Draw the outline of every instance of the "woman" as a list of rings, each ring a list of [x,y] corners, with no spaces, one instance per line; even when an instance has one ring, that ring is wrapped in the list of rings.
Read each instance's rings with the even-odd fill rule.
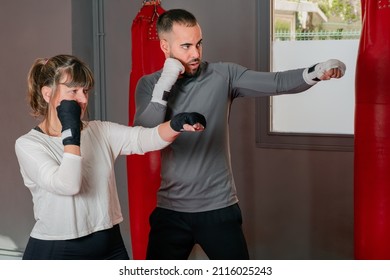
[[[162,149],[168,145],[183,131],[202,131],[206,125],[204,117],[197,113],[182,113],[177,115],[170,121],[153,128],[131,127],[108,122],[84,120],[87,110],[89,92],[94,84],[93,74],[87,65],[74,56],[68,55],[58,55],[48,59],[37,59],[30,69],[28,77],[28,96],[33,115],[40,118],[40,123],[33,129],[16,140],[15,149],[24,182],[31,192],[34,205],[34,214],[36,221],[22,259],[129,259],[118,225],[123,219],[117,193],[114,170],[114,162],[119,155],[142,154],[150,151]]]

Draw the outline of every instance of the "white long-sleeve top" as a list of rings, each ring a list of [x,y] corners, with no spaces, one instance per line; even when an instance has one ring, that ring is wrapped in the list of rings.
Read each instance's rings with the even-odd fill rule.
[[[16,140],[15,149],[24,183],[31,192],[34,206],[34,215],[36,222],[31,233],[32,237],[45,240],[62,240],[78,238],[89,234],[93,232],[110,228],[123,220],[117,192],[114,169],[115,160],[120,155],[141,154],[166,147],[170,143],[165,141],[159,136],[157,128],[130,127],[109,122],[91,121],[81,132],[81,156],[65,153],[61,137],[52,137],[33,129]]]

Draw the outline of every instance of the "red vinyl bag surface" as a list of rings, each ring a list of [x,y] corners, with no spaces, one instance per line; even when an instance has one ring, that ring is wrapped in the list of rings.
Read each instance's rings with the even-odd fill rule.
[[[355,259],[390,259],[390,80],[389,76],[390,64],[390,1],[362,0],[362,30],[357,61],[355,87],[356,94],[355,103],[354,187],[354,225]]]
[[[127,168],[129,209],[131,239],[133,259],[139,260],[145,259],[149,230],[149,216],[156,205],[156,193],[160,185],[160,151],[150,152],[144,155],[133,155],[127,156]],[[156,23],[159,15],[165,12],[158,1],[145,2],[133,21],[131,29],[132,54],[132,67],[130,75],[129,98],[129,125],[133,125],[135,110],[135,89],[139,78],[146,74],[149,74],[162,68],[165,60],[163,52],[161,51],[156,29]]]

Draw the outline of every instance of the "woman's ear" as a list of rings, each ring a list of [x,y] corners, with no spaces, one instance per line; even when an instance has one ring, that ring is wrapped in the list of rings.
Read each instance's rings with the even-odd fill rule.
[[[52,88],[48,86],[43,86],[41,90],[42,95],[45,101],[48,103],[50,102],[50,100],[52,93]]]

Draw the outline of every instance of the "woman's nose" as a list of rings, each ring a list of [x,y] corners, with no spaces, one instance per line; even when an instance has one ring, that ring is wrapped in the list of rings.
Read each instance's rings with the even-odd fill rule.
[[[76,99],[79,103],[86,103],[88,100],[88,95],[83,89],[81,90],[80,90],[77,92]]]

